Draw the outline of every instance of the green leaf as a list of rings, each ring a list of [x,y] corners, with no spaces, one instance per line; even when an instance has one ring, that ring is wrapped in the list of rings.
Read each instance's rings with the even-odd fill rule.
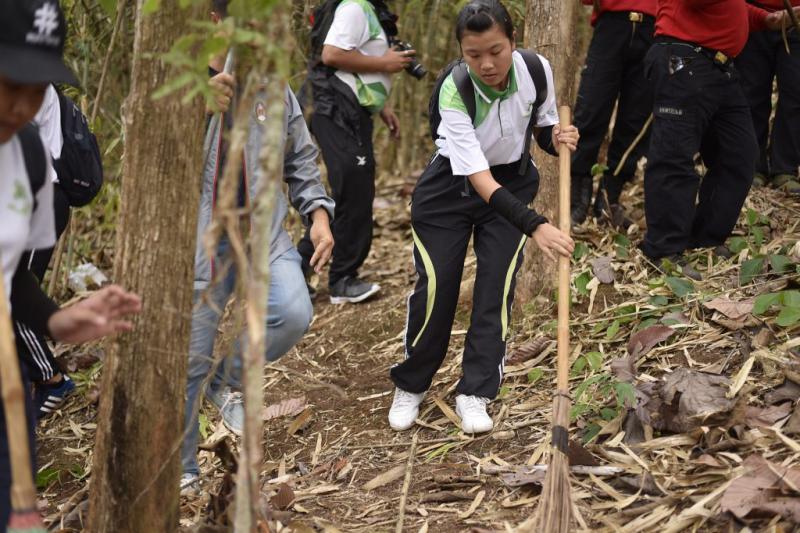
[[[587,271],[582,273],[576,278],[575,282],[576,290],[580,295],[585,296],[589,295],[590,292],[587,287],[592,278],[591,273]]]
[[[613,241],[616,245],[621,246],[627,248],[630,246],[630,240],[626,235],[622,234],[616,234],[613,239]]]
[[[187,85],[196,79],[194,72],[184,72],[184,73],[169,81],[153,92],[151,97],[154,101],[180,89]]]
[[[779,304],[782,298],[782,293],[770,293],[759,295],[755,300],[753,310],[753,315],[762,315],[774,305]]]
[[[634,407],[636,397],[634,388],[632,384],[623,382],[617,382],[615,385],[615,389],[618,406],[623,407]]]
[[[651,317],[641,321],[636,327],[634,330],[639,331],[656,324],[659,323],[659,319],[654,317]]]
[[[507,386],[501,386],[499,391],[498,392],[497,397],[502,399],[503,398],[510,392],[510,388]]]
[[[680,298],[684,298],[685,297],[694,291],[694,285],[687,279],[676,277],[666,277],[665,282],[673,293]]]
[[[539,368],[533,368],[528,372],[527,377],[529,383],[534,384],[542,378],[544,374],[543,370]]]
[[[598,176],[603,174],[610,169],[607,165],[596,163],[591,168],[591,174],[594,178],[594,176]]]
[[[606,421],[613,420],[619,413],[617,409],[614,409],[606,407],[600,410],[600,414],[602,419]]]
[[[762,272],[764,264],[764,257],[758,257],[742,262],[740,269],[740,284],[745,285],[749,283]]]
[[[598,435],[602,428],[602,426],[596,423],[590,423],[587,427],[583,436],[582,437],[583,444],[587,444],[590,442]]]
[[[794,290],[789,291],[784,291],[780,293],[782,297],[781,300],[784,306],[791,307],[800,307],[800,291]]]
[[[609,327],[606,332],[606,340],[611,340],[615,338],[619,332],[620,328],[620,324],[619,320],[615,320]]]
[[[51,466],[42,469],[37,472],[35,482],[37,488],[41,489],[45,489],[50,486],[54,482],[60,479],[60,470],[52,466]]]
[[[734,254],[738,254],[742,251],[748,248],[748,244],[746,240],[742,237],[732,237],[728,242],[728,247]]]
[[[579,260],[590,252],[590,247],[586,243],[582,242],[578,242],[575,246],[574,250],[573,255],[574,260]]]
[[[654,306],[661,307],[668,305],[669,301],[667,297],[662,295],[652,296],[649,300],[649,304]]]
[[[761,246],[764,242],[764,232],[763,228],[759,226],[751,227],[751,235],[752,233],[754,243],[757,248]]]
[[[770,255],[769,258],[770,265],[773,272],[778,274],[790,272],[792,269],[793,263],[792,259],[786,256],[782,255]]]
[[[208,418],[202,411],[199,415],[199,430],[203,440],[207,440],[209,436],[210,432],[209,433],[210,427],[210,422]]]
[[[749,207],[746,212],[746,219],[747,225],[752,226],[758,223],[759,219],[759,215],[756,211]]]
[[[628,248],[621,246],[617,246],[616,249],[616,255],[617,259],[624,260],[626,260],[630,258],[630,254],[629,253]]]
[[[594,371],[598,371],[602,367],[603,359],[603,354],[600,352],[595,351],[584,354],[584,356],[588,362],[590,368]]]
[[[587,362],[585,358],[582,356],[576,359],[573,364],[571,372],[574,374],[579,374],[585,369]]]
[[[115,17],[117,2],[117,0],[99,0],[99,2],[106,15],[114,19]]]
[[[781,309],[781,310],[776,320],[777,325],[784,327],[790,327],[796,325],[800,320],[800,307],[785,307]]]

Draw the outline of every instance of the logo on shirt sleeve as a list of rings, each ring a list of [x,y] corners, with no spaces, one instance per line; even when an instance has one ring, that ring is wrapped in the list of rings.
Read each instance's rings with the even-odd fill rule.
[[[14,190],[12,199],[8,205],[8,209],[24,216],[29,216],[32,211],[32,202],[29,196],[27,187],[21,181],[15,181],[14,186]]]

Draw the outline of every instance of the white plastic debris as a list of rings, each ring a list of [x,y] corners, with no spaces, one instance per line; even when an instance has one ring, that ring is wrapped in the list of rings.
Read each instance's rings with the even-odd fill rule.
[[[109,279],[96,266],[91,263],[85,263],[78,266],[69,273],[68,280],[68,286],[75,292],[83,292],[92,289],[96,289],[102,287]]]

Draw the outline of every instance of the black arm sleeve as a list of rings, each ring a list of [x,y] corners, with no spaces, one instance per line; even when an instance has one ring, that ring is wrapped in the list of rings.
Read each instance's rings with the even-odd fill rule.
[[[530,237],[539,225],[548,222],[547,218],[530,209],[521,201],[517,198],[506,188],[501,187],[494,192],[490,198],[489,205],[498,213],[505,218],[526,235]]]
[[[47,325],[49,319],[59,309],[58,305],[43,292],[35,276],[27,269],[26,263],[21,260],[12,279],[10,299],[12,308],[12,318],[23,323],[36,333],[49,336]]]
[[[553,143],[552,136],[553,126],[550,126],[539,129],[536,135],[536,140],[539,147],[546,152],[552,155],[557,156],[559,155]]]

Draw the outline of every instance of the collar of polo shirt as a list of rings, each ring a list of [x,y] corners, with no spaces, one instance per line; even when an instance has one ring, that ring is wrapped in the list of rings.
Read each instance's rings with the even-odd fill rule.
[[[516,66],[512,60],[509,76],[508,85],[503,91],[499,91],[481,81],[478,75],[469,70],[469,74],[474,82],[476,92],[485,102],[490,104],[498,99],[504,100],[517,91],[518,89],[516,77]]]

